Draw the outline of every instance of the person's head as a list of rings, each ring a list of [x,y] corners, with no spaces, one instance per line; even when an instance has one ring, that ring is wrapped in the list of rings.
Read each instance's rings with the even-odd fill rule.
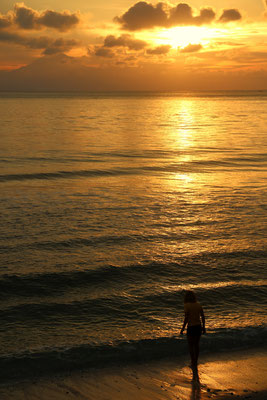
[[[187,290],[185,293],[184,298],[184,303],[195,303],[197,301],[195,293],[191,290]]]

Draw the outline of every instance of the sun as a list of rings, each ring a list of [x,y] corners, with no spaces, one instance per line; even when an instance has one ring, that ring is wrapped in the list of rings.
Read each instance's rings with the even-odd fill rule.
[[[150,38],[154,45],[157,46],[165,44],[169,44],[173,48],[183,48],[191,44],[200,44],[204,46],[210,43],[211,40],[221,35],[218,29],[204,27],[188,26],[179,27],[181,26],[162,30],[153,33],[153,37]]]

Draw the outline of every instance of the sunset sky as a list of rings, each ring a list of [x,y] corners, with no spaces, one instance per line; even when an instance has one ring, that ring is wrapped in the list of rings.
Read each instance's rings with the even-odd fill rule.
[[[267,89],[267,0],[191,0],[182,3],[173,1],[159,2],[137,2],[129,0],[100,0],[96,1],[74,0],[37,0],[18,3],[8,0],[1,0],[0,9],[0,89],[5,90],[188,90],[233,89]]]

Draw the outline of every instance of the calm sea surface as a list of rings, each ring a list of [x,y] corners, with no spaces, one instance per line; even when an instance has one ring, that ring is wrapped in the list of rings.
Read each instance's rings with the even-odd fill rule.
[[[116,360],[149,359],[174,354],[186,354],[186,341],[178,336],[183,317],[183,290],[194,288],[206,312],[208,333],[202,339],[202,349],[206,351],[264,345],[266,336],[266,270],[266,165],[267,93],[214,93],[191,94],[31,94],[0,94],[0,211],[1,215],[0,262],[0,362],[2,379],[26,377],[49,371],[100,365]]]

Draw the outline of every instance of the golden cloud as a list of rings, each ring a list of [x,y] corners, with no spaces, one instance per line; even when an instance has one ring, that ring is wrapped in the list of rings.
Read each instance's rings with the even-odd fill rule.
[[[202,49],[203,46],[200,44],[190,44],[179,51],[182,53],[192,53],[197,52]]]
[[[142,49],[148,44],[144,41],[139,39],[135,39],[130,36],[131,35],[125,34],[116,38],[114,35],[109,35],[105,38],[104,43],[104,47],[126,47],[131,50],[135,50],[137,51]]]
[[[161,45],[154,48],[150,49],[149,49],[145,52],[148,54],[155,55],[159,55],[166,54],[170,51],[171,47],[170,45]]]

